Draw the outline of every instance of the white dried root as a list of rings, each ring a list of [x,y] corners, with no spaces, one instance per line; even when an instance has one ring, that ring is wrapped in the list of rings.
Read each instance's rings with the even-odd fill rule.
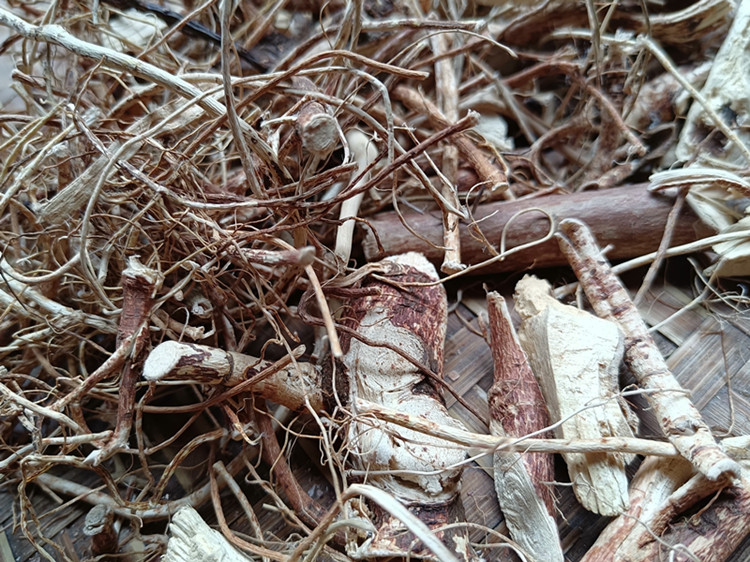
[[[544,395],[553,422],[562,422],[556,430],[557,436],[567,439],[591,439],[616,436],[633,437],[632,431],[616,397],[618,372],[623,352],[623,341],[617,325],[570,306],[561,304],[551,296],[549,283],[526,275],[517,285],[515,297],[517,310],[523,319],[519,336]],[[567,464],[576,497],[586,509],[607,516],[617,515],[629,507],[625,465],[634,457],[624,454],[568,453],[563,455]]]
[[[691,107],[675,151],[678,159],[690,163],[685,169],[671,172],[685,175],[684,186],[689,186],[686,201],[701,219],[722,233],[745,232],[745,240],[713,246],[720,259],[705,273],[722,276],[740,276],[750,274],[750,220],[740,218],[747,209],[737,209],[736,199],[750,197],[747,180],[733,173],[746,169],[750,162],[750,139],[745,122],[750,106],[750,0],[738,2],[732,25],[721,47],[713,60],[707,80]],[[696,175],[703,181],[696,181]]]
[[[162,560],[166,562],[187,562],[197,560],[208,562],[247,562],[251,559],[234,548],[222,534],[208,526],[203,520],[196,510],[189,506],[184,506],[176,512],[169,526],[169,539],[167,545],[167,550]]]
[[[356,223],[354,219],[358,214],[360,206],[364,198],[365,191],[354,195],[342,202],[339,218],[342,222],[337,231],[334,253],[341,259],[344,264],[348,263],[352,248],[354,229]],[[356,129],[352,129],[345,134],[351,152],[357,164],[356,175],[361,175],[371,164],[377,156],[377,148],[372,140],[364,133]],[[370,172],[362,176],[352,188],[356,189],[370,180]]]
[[[324,410],[324,400],[319,369],[310,363],[300,362],[291,363],[290,357],[276,362],[265,360],[237,352],[231,352],[209,346],[167,340],[153,349],[146,359],[143,369],[143,377],[149,381],[177,380],[192,381],[208,384],[222,384],[233,388],[241,385],[245,391],[253,392],[295,411],[303,410],[308,403],[316,412]]]

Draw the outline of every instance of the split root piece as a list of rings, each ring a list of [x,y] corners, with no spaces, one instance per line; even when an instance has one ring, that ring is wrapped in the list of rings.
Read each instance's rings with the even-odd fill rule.
[[[730,556],[750,532],[750,494],[747,479],[743,479],[743,486],[725,488],[722,482],[711,481],[701,474],[696,474],[691,464],[683,458],[667,458],[647,457],[631,482],[630,509],[609,524],[583,558],[581,562],[603,562],[613,560],[627,560],[631,562],[644,562],[663,559],[698,560],[702,562],[722,562]],[[694,507],[700,502],[707,502],[699,511]]]
[[[512,537],[534,560],[564,561],[554,515],[554,499],[550,487],[554,477],[554,460],[552,455],[536,453],[512,453],[503,451],[494,453],[494,480],[499,502]],[[543,397],[512,323],[505,300],[498,293],[492,292],[487,295],[489,327],[494,365],[494,382],[489,391],[490,427],[492,435],[518,437],[538,433],[549,425],[549,417]],[[550,432],[544,432],[540,436],[548,438]]]
[[[390,270],[385,277],[364,279],[359,296],[348,302],[348,313],[342,322],[349,329],[342,334],[343,365],[349,374],[349,403],[354,406],[361,400],[366,400],[443,425],[460,428],[461,424],[449,415],[438,388],[414,363],[426,364],[437,376],[442,376],[444,344],[447,320],[447,299],[443,285],[431,283],[439,279],[436,270],[421,254],[409,253],[382,261]],[[467,545],[459,528],[444,528],[463,519],[458,487],[466,451],[444,440],[389,423],[377,422],[371,418],[358,415],[349,426],[348,449],[354,476],[366,477],[371,484],[388,492],[429,527],[441,542],[459,553],[459,544]],[[404,523],[373,503],[368,503],[367,508],[377,523],[374,535],[348,549],[350,556],[360,559],[378,556],[431,556],[430,551],[414,535]],[[416,360],[411,362],[397,350]],[[408,286],[428,282],[427,286]]]
[[[559,303],[551,294],[551,287],[547,282],[527,275],[517,284],[515,296],[516,308],[522,319],[520,341],[530,360],[532,368],[538,379],[553,421],[560,422],[556,429],[557,436],[567,439],[595,439],[605,437],[633,437],[632,431],[622,410],[627,407],[616,399],[618,374],[623,352],[623,343],[617,325],[570,306]],[[628,507],[628,484],[624,466],[633,459],[632,455],[617,453],[567,453],[562,455],[566,461],[574,492],[581,505],[590,511],[609,516],[618,515]]]

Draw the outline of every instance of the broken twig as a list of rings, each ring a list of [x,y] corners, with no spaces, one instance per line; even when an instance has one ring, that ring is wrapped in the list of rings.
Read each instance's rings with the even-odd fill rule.
[[[697,409],[670,371],[627,292],[619,280],[611,273],[609,264],[602,255],[589,229],[578,220],[565,220],[560,225],[560,232],[557,236],[561,249],[568,259],[594,309],[601,318],[612,320],[618,324],[625,337],[625,362],[643,389],[649,391],[646,395],[655,411],[661,427],[665,434],[685,458],[710,480],[718,480],[724,477],[737,478],[741,475],[741,467],[721,450]]]

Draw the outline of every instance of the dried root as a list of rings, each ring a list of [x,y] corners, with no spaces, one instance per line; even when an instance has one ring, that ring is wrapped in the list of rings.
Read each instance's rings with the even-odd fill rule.
[[[122,554],[143,538],[146,559],[164,555],[163,536],[142,536],[136,525],[166,520],[186,505],[212,514],[228,543],[252,557],[280,560],[404,555],[451,559],[498,558],[507,547],[532,553],[532,545],[495,540],[499,527],[469,500],[470,517],[460,514],[459,479],[477,482],[466,454],[496,458],[507,475],[523,464],[555,557],[560,554],[544,492],[553,478],[526,462],[535,453],[616,460],[618,474],[631,453],[690,458],[706,476],[737,476],[737,466],[717,448],[693,411],[664,425],[674,444],[636,438],[614,431],[562,439],[527,437],[542,429],[502,415],[502,437],[454,420],[443,400],[443,343],[448,315],[443,282],[480,271],[519,271],[566,263],[552,235],[563,218],[588,222],[612,258],[659,264],[674,254],[712,249],[724,259],[708,270],[710,295],[718,276],[744,272],[747,232],[739,204],[748,193],[743,169],[717,169],[715,161],[642,184],[654,171],[675,168],[675,144],[691,97],[688,132],[716,157],[746,158],[740,95],[710,99],[717,75],[707,71],[731,23],[728,0],[701,1],[672,12],[672,6],[623,4],[524,3],[502,6],[449,2],[221,2],[156,4],[138,0],[73,1],[5,4],[0,14],[0,148],[0,476],[13,490],[19,530],[43,558],[89,558],[61,533],[48,537],[46,495],[70,498],[69,517],[85,502],[112,509],[118,544],[110,544],[109,525],[91,527],[100,554]],[[723,491],[714,513],[732,530],[731,505],[744,506],[744,496]],[[694,211],[675,209],[675,186],[719,236],[708,238]],[[646,391],[685,405],[670,379]],[[511,406],[501,383],[490,398],[500,412]],[[602,382],[599,398],[615,409],[614,391]],[[745,16],[739,6],[730,37],[740,37]],[[707,213],[691,201],[706,182]],[[693,541],[687,529],[676,530],[675,540]],[[487,382],[471,401],[475,411]],[[237,532],[247,522],[251,539]]]

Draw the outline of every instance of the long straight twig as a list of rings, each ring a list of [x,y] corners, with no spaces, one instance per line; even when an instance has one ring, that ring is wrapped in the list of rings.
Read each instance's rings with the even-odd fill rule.
[[[624,453],[670,457],[680,455],[672,443],[636,438],[625,438],[617,437],[588,440],[578,439],[572,440],[505,437],[498,437],[466,431],[428,421],[423,418],[389,408],[361,399],[356,399],[356,412],[361,417],[360,422],[364,423],[368,416],[372,416],[375,420],[386,421],[413,430],[441,438],[459,445],[490,453],[497,451],[532,453],[561,453],[565,452],[578,453]]]

